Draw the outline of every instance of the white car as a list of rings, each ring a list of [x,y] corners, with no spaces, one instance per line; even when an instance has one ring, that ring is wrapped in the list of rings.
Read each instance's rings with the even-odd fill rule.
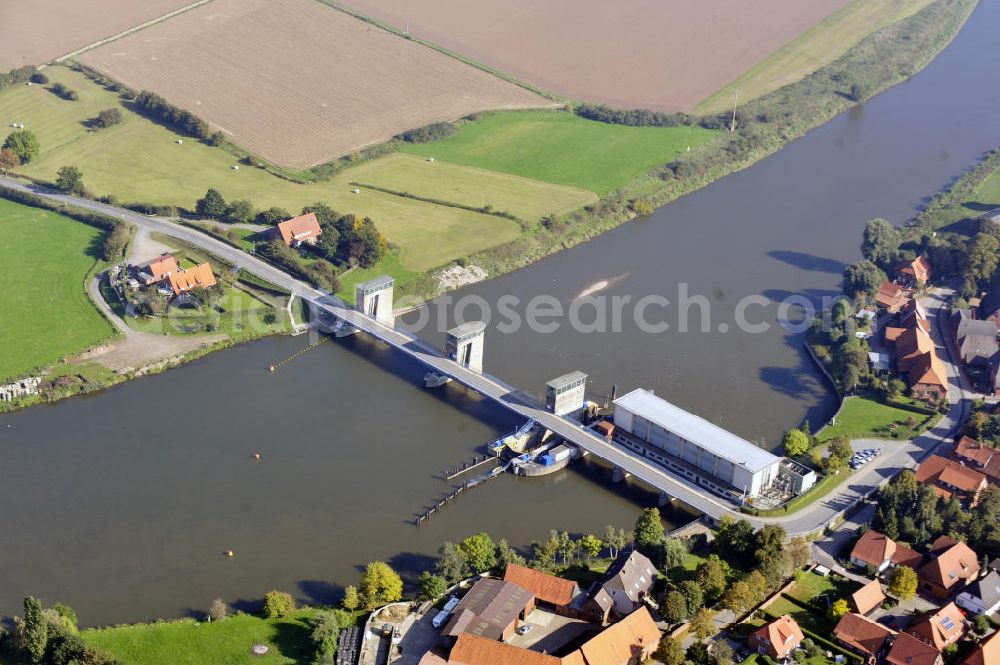
[[[533,628],[533,626],[529,624],[525,624],[517,628],[516,632],[520,635],[524,635],[530,632]]]

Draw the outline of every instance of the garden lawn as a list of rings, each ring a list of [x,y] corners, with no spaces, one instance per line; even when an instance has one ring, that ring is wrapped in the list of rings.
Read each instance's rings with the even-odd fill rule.
[[[582,188],[603,195],[625,184],[655,167],[668,163],[691,147],[703,144],[715,137],[718,133],[697,127],[630,127],[587,120],[566,112],[537,111],[498,113],[483,116],[479,121],[466,123],[456,136],[437,142],[403,146],[402,151],[464,165],[512,174],[552,183]]]
[[[288,665],[311,662],[313,655],[308,622],[316,612],[312,610],[301,610],[286,618],[267,620],[249,615],[236,615],[219,622],[202,623],[189,619],[185,620],[83,631],[81,635],[87,644],[105,651],[125,665]],[[257,643],[268,645],[271,651],[263,656],[253,655],[250,650]]]
[[[114,194],[121,202],[172,205],[191,209],[210,186],[219,190],[226,199],[249,199],[258,209],[277,205],[295,213],[315,201],[324,201],[340,212],[372,217],[389,241],[401,247],[400,261],[410,270],[421,272],[516,238],[522,229],[515,221],[453,207],[433,204],[366,189],[353,195],[356,168],[363,168],[364,179],[407,185],[413,194],[436,199],[448,193],[467,205],[491,204],[533,221],[544,214],[559,213],[589,203],[593,197],[586,192],[453,165],[438,165],[443,178],[415,177],[420,173],[399,159],[377,160],[341,172],[331,180],[300,185],[244,164],[225,150],[176,133],[133,112],[114,94],[67,67],[48,67],[45,74],[79,92],[79,101],[63,101],[42,86],[13,86],[0,92],[0,124],[22,122],[39,136],[42,154],[17,172],[53,182],[60,167],[73,164],[81,169],[86,187],[96,195]],[[86,125],[102,108],[120,107],[124,120],[117,126],[91,131]]]
[[[849,397],[844,400],[844,406],[836,417],[836,424],[825,427],[817,436],[821,443],[842,435],[850,439],[865,438],[881,438],[910,439],[917,435],[927,426],[933,417],[912,411],[883,404],[870,397]],[[907,426],[907,421],[912,418],[916,420],[916,427]],[[891,429],[892,424],[897,427]]]
[[[0,381],[22,375],[103,342],[114,335],[114,328],[100,314],[86,294],[85,283],[89,272],[96,267],[104,233],[95,228],[59,215],[0,199],[0,273],[4,276],[0,294]]]

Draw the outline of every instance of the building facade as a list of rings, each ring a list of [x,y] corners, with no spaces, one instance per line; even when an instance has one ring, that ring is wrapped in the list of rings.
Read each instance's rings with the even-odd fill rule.
[[[780,473],[781,458],[721,428],[658,397],[648,390],[637,389],[615,400],[613,441],[639,452],[677,474],[726,497],[752,499],[770,486]]]

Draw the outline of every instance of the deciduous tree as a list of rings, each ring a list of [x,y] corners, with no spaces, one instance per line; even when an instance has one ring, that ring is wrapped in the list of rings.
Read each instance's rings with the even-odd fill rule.
[[[685,652],[680,641],[666,634],[661,640],[656,651],[654,652],[653,657],[658,661],[664,665],[684,665],[685,661]]]
[[[604,544],[599,538],[591,534],[587,534],[580,538],[580,547],[586,558],[587,563],[593,558],[599,556],[599,555],[603,548]]]
[[[228,605],[220,598],[215,598],[211,603],[208,610],[208,614],[212,621],[220,621],[226,618],[228,614]]]
[[[81,170],[77,167],[68,165],[60,168],[57,172],[57,177],[56,184],[59,189],[64,192],[75,195],[83,195],[86,191],[83,182],[83,175]]]
[[[402,598],[403,582],[399,575],[385,562],[376,561],[368,564],[363,574],[359,585],[361,595],[367,608],[374,608],[389,603],[398,601]]]
[[[673,624],[681,622],[689,616],[687,601],[684,595],[680,591],[674,590],[670,590],[666,595],[664,599],[663,612],[664,619],[669,623]]]
[[[658,508],[652,507],[644,510],[638,518],[633,533],[633,540],[636,546],[640,551],[647,552],[659,547],[663,542],[665,534],[661,516]]]
[[[893,262],[896,258],[902,238],[899,232],[891,223],[884,219],[879,218],[868,221],[863,233],[862,252],[864,257],[886,271],[890,269]]]
[[[496,566],[495,545],[491,537],[485,531],[468,537],[459,544],[458,548],[465,561],[468,568],[476,573],[483,573]]]
[[[290,593],[276,590],[272,590],[265,594],[262,612],[265,618],[279,618],[287,616],[295,611],[295,602]]]
[[[28,595],[24,600],[24,639],[26,651],[32,662],[37,664],[42,662],[44,657],[48,640],[48,624],[44,616],[41,603],[38,599]]]
[[[40,153],[41,146],[35,134],[29,130],[17,130],[8,134],[4,142],[2,147],[13,151],[19,158],[22,164],[27,164]]]
[[[225,216],[227,208],[226,202],[220,193],[215,188],[211,188],[206,191],[205,196],[196,202],[196,212],[199,216],[214,219],[221,219]]]
[[[897,566],[893,570],[889,580],[888,589],[892,595],[901,600],[907,600],[911,598],[916,594],[918,583],[918,578],[914,569],[908,566]]]
[[[703,591],[705,596],[710,602],[720,597],[726,587],[726,575],[719,558],[713,555],[703,562],[696,569],[695,579]]]
[[[786,456],[791,457],[798,457],[804,454],[809,450],[810,440],[807,434],[798,429],[791,429],[783,436],[783,444]]]
[[[439,557],[435,566],[438,574],[451,584],[453,584],[463,579],[466,575],[467,570],[466,561],[456,545],[446,541],[439,550]]]
[[[345,589],[343,598],[341,602],[342,607],[347,611],[352,612],[356,611],[361,606],[361,599],[357,588],[352,585],[348,585]],[[440,577],[431,575],[426,570],[424,574],[435,578],[441,580],[443,585],[444,581]],[[423,576],[420,581],[423,583]]]
[[[620,550],[626,546],[627,542],[627,536],[624,529],[616,529],[612,526],[608,525],[605,532],[604,543],[607,547],[611,558],[616,558]]]
[[[690,625],[691,630],[697,639],[703,640],[715,634],[716,630],[713,613],[707,608],[701,608],[694,616],[691,620]]]
[[[0,172],[2,172],[4,176],[7,176],[10,171],[21,165],[21,159],[11,148],[4,148],[0,150]]]
[[[838,599],[832,603],[828,609],[828,615],[831,620],[836,621],[840,619],[849,609],[848,602],[844,599]]]

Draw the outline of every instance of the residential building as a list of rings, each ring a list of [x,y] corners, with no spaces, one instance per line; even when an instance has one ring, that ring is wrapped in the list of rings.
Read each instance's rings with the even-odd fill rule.
[[[897,545],[892,539],[872,529],[867,529],[856,543],[850,555],[850,561],[855,565],[866,567],[870,566],[879,572],[884,571],[891,564]]]
[[[987,479],[985,475],[973,469],[938,455],[929,455],[917,468],[915,474],[917,482],[931,484],[939,496],[946,499],[953,496],[970,506],[976,505],[980,491],[987,486]]]
[[[976,315],[978,320],[984,320],[993,321],[996,326],[1000,329],[1000,288],[995,288],[984,296],[978,309]]]
[[[936,611],[926,614],[910,625],[905,632],[931,646],[940,652],[950,645],[958,641],[966,632],[964,617],[955,603],[951,602]]]
[[[216,285],[217,281],[209,263],[202,263],[190,269],[171,272],[167,277],[171,290],[175,296],[184,294],[196,288],[208,288]]]
[[[277,223],[276,230],[278,235],[285,244],[291,247],[297,247],[303,244],[315,244],[322,233],[321,228],[314,213],[310,213]]]
[[[935,349],[934,344],[928,332],[919,326],[905,327],[895,341],[897,370],[903,374],[909,371],[918,358],[928,353],[933,353]]]
[[[564,665],[639,665],[652,656],[660,641],[661,634],[647,608],[642,607],[610,626],[583,644],[579,650],[579,657],[571,655],[563,659]]]
[[[852,594],[851,599],[855,609],[860,615],[865,615],[880,606],[885,600],[886,596],[878,579],[873,579]]]
[[[958,591],[966,584],[975,580],[980,572],[980,566],[975,552],[962,542],[955,541],[945,536],[941,536],[933,544],[929,555],[930,560],[918,570],[920,588],[937,598],[943,599]]]
[[[907,374],[907,382],[913,396],[919,399],[935,401],[944,399],[947,394],[948,380],[946,368],[934,349],[917,357],[913,361]]]
[[[961,665],[1000,665],[1000,632],[995,632],[987,638],[979,643],[976,647],[961,663]]]
[[[955,459],[985,475],[989,481],[1000,484],[1000,450],[981,443],[967,436],[962,436],[956,445],[952,454]]]
[[[164,280],[171,274],[179,269],[175,257],[168,253],[165,253],[160,256],[136,268],[136,278],[142,285],[147,286]]]
[[[449,653],[439,650],[428,651],[419,661],[420,665],[639,665],[650,657],[659,644],[661,634],[647,608],[643,607],[584,642],[579,648],[560,658],[535,651],[518,647],[468,632],[458,634]]]
[[[504,576],[504,580],[518,585],[533,593],[537,604],[550,606],[557,614],[568,616],[576,616],[582,608],[585,596],[576,582],[545,573],[528,567],[515,564],[508,564]]]
[[[876,293],[874,297],[877,306],[890,314],[897,314],[908,299],[900,285],[885,280]]]
[[[491,640],[503,641],[511,637],[518,626],[535,607],[535,596],[530,591],[514,583],[490,578],[484,578],[479,580],[461,600],[455,608],[451,618],[442,631],[442,635],[448,638],[455,639],[463,633],[469,633]]]
[[[1000,610],[1000,573],[991,569],[984,577],[966,587],[956,598],[955,603],[960,607],[970,612],[978,615],[982,614],[991,615]]]
[[[896,542],[896,549],[892,557],[892,565],[897,566],[907,566],[917,570],[922,564],[924,559],[923,555],[908,547]]]
[[[915,259],[905,263],[898,267],[895,274],[896,281],[906,286],[911,287],[922,286],[930,282],[932,278],[932,268],[930,263],[926,256],[922,255]]]
[[[457,637],[455,643],[446,659],[430,651],[419,661],[419,665],[438,665],[446,663],[452,665],[501,665],[514,662],[520,665],[562,665],[563,659],[538,652],[520,648],[494,640],[485,638],[469,633],[463,633]]]
[[[942,665],[943,661],[942,655],[938,650],[922,641],[906,633],[901,633],[895,638],[889,651],[885,658],[885,662],[891,665]]]
[[[993,321],[972,319],[969,310],[959,310],[954,316],[956,344],[963,363],[978,367],[986,367],[999,349],[997,341],[997,326]]]
[[[891,638],[897,633],[856,613],[846,613],[841,618],[834,630],[834,637],[847,648],[862,656],[869,663],[874,663],[885,651]]]
[[[930,324],[928,315],[926,309],[921,305],[917,299],[911,298],[906,301],[901,308],[899,318],[900,324],[904,327],[919,327],[926,332],[930,332]]]
[[[734,500],[746,498],[751,500],[769,486],[779,475],[781,458],[758,446],[656,396],[649,390],[637,389],[615,400],[614,422],[615,426],[614,441],[639,453],[692,482]]]
[[[636,551],[621,553],[607,571],[604,577],[591,588],[589,597],[584,606],[586,615],[593,620],[606,622],[612,614],[620,616],[630,615],[642,607],[655,582],[658,575],[657,569],[647,557]]]
[[[803,639],[803,634],[797,623],[788,615],[784,615],[763,626],[749,636],[748,641],[749,648],[759,654],[764,654],[777,661],[787,658]]]

